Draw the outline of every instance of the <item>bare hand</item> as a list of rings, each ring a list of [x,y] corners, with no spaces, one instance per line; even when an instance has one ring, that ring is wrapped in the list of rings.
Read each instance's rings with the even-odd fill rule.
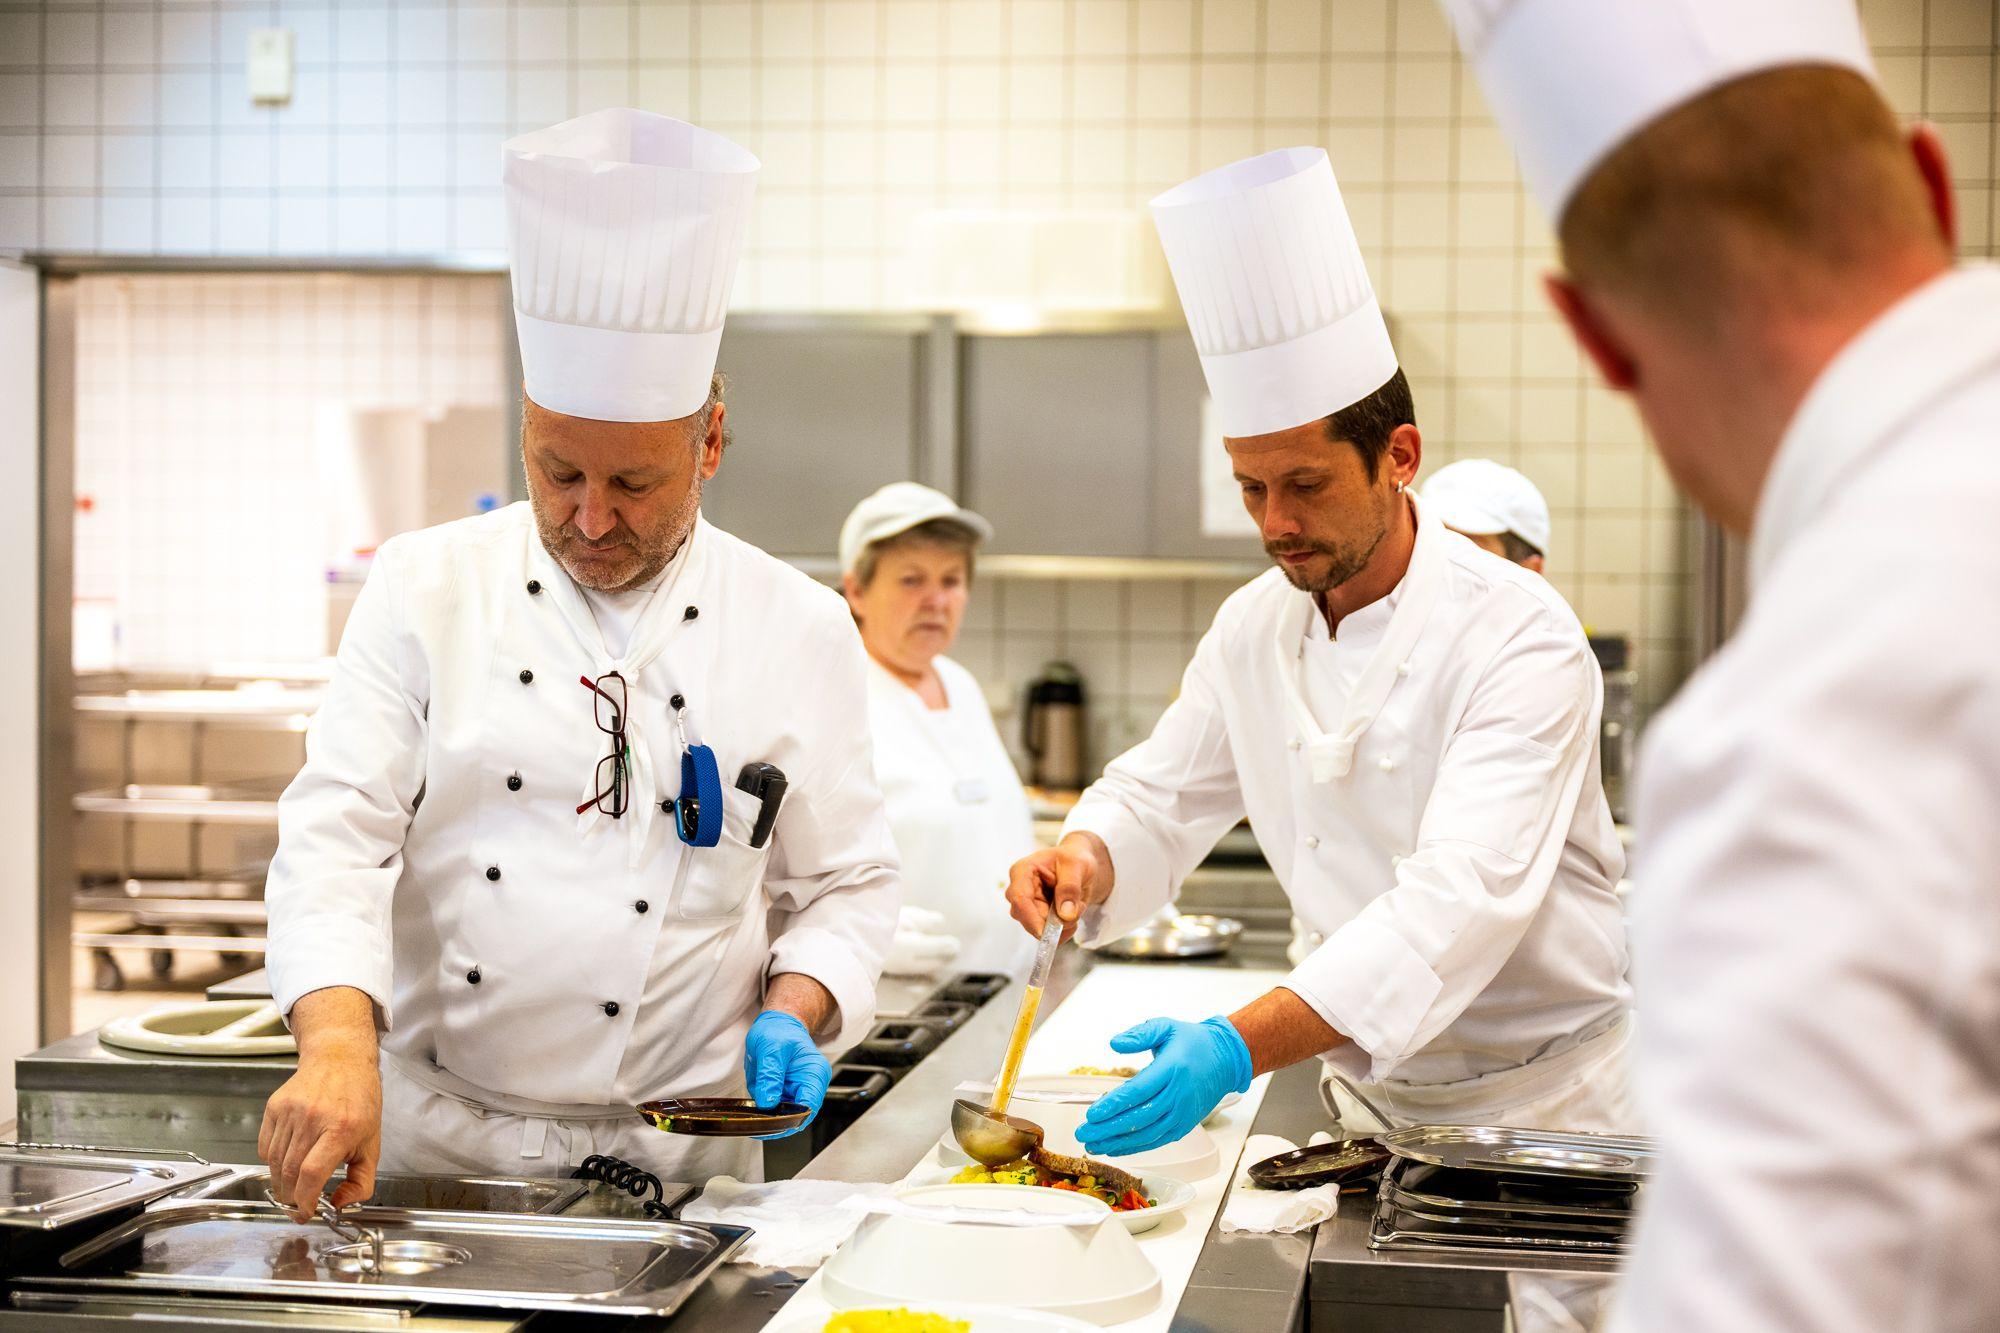
[[[1039,937],[1044,928],[1051,903],[1065,925],[1062,936],[1065,941],[1072,937],[1083,909],[1100,901],[1109,893],[1108,855],[1101,841],[1090,833],[1071,833],[1055,848],[1041,849],[1014,863],[1005,892],[1011,915],[1031,935]]]
[[[331,1197],[337,1209],[367,1199],[372,1193],[381,1150],[382,1093],[371,1002],[357,990],[336,988],[307,994],[296,1005],[290,1017],[300,1045],[300,1068],[268,1100],[259,1134],[258,1154],[269,1168],[273,1193],[303,1219],[310,1216],[335,1169],[346,1165],[347,1177]]]

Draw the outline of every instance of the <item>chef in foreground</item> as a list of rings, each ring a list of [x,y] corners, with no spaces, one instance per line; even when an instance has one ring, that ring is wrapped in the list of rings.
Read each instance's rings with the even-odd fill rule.
[[[978,683],[968,670],[949,657],[971,594],[976,548],[993,534],[987,520],[931,487],[908,481],[887,484],[859,502],[843,524],[838,541],[844,592],[868,656],[868,687],[876,773],[899,854],[906,900],[884,971],[902,975],[932,975],[948,964],[969,972],[1016,972],[1032,962],[1034,947],[1013,924],[994,884],[1004,880],[1013,861],[1036,846],[1029,803]]]
[[[1548,282],[1556,304],[1609,385],[1632,395],[1672,476],[1723,527],[1749,538],[1751,601],[1733,637],[1652,724],[1638,772],[1640,971],[1651,996],[1637,1060],[1642,1111],[1661,1144],[1613,1325],[1627,1332],[1695,1329],[1968,1333],[2000,1327],[2000,955],[2000,397],[2000,274],[1955,266],[1952,176],[1935,130],[1903,129],[1881,93],[1852,0],[1657,0],[1644,6],[1472,0],[1447,6],[1532,189],[1559,230],[1563,271]]]
[[[1534,572],[1543,574],[1551,535],[1551,521],[1546,499],[1524,473],[1490,459],[1462,459],[1437,470],[1421,488],[1420,499],[1447,528],[1469,538],[1475,545]]]
[[[385,542],[344,633],[329,693],[309,735],[308,761],[281,801],[280,845],[268,879],[270,984],[299,1041],[299,1071],[269,1099],[258,1147],[283,1197],[307,1209],[335,1168],[348,1167],[336,1206],[368,1197],[376,1170],[564,1175],[590,1153],[612,1153],[672,1180],[758,1176],[754,1140],[666,1136],[631,1109],[658,1096],[743,1095],[818,1105],[830,1074],[824,1053],[861,1035],[899,900],[895,858],[870,768],[862,653],[844,606],[809,578],[701,520],[701,487],[723,460],[726,408],[712,370],[759,163],[741,147],[692,125],[639,111],[605,110],[509,141],[504,170],[517,322],[525,372],[522,446],[530,502]]]
[[[1408,494],[1422,457],[1414,410],[1324,152],[1287,148],[1213,171],[1161,195],[1152,206],[1247,506],[1278,566],[1225,601],[1152,736],[1114,762],[1074,808],[1059,846],[1016,863],[1007,892],[1016,919],[1036,933],[1051,899],[1085,944],[1117,937],[1162,907],[1224,831],[1247,815],[1314,948],[1279,987],[1234,1014],[1197,1023],[1150,1019],[1112,1040],[1121,1053],[1152,1052],[1151,1065],[1091,1108],[1078,1136],[1093,1153],[1128,1154],[1178,1139],[1256,1075],[1317,1055],[1385,1121],[1491,1123],[1584,1130],[1623,1129],[1628,1119],[1622,1060],[1630,1002],[1620,910],[1613,893],[1623,859],[1599,780],[1600,675],[1575,616],[1543,578],[1483,554]]]

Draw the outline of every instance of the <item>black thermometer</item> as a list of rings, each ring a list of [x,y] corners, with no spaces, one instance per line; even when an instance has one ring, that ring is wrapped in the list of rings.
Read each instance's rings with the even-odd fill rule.
[[[758,799],[760,806],[749,840],[750,848],[762,848],[769,839],[787,787],[787,779],[780,769],[769,763],[753,762],[745,765],[736,782],[736,787]]]

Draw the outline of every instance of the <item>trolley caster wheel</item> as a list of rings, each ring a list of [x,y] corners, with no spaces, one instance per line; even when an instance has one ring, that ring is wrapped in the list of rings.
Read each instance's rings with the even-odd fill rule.
[[[122,991],[125,986],[125,977],[115,961],[107,955],[100,955],[93,960],[93,987],[100,992],[113,992]]]
[[[160,980],[166,980],[172,976],[174,957],[172,951],[154,950],[149,953],[149,965],[152,976]]]

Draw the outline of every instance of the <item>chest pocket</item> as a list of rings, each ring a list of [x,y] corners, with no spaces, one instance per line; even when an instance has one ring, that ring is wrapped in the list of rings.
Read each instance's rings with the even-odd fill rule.
[[[760,804],[756,797],[728,786],[723,791],[724,815],[719,843],[712,847],[684,849],[682,873],[670,911],[681,920],[712,921],[736,916],[761,884],[770,854],[769,840],[762,848],[751,848],[749,838]]]

